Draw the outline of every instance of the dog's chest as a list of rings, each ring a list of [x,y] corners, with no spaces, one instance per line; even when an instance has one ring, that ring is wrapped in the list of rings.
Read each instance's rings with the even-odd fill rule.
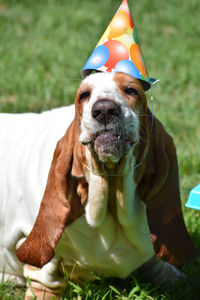
[[[117,178],[117,189],[110,190],[108,182],[103,178],[90,174],[90,184],[86,209],[86,213],[66,228],[61,240],[56,249],[56,256],[62,257],[66,265],[69,270],[76,266],[72,272],[83,279],[90,279],[92,273],[97,273],[107,277],[114,276],[124,278],[146,261],[153,256],[153,249],[149,234],[149,230],[146,217],[145,206],[139,199],[136,192],[136,187],[133,181],[133,172],[125,178]]]

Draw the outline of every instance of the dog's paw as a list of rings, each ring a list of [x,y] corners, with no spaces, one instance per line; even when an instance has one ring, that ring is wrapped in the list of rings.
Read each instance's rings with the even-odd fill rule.
[[[187,278],[187,276],[177,268],[167,262],[163,261],[157,257],[155,256],[139,268],[138,271],[139,273],[145,281],[149,281],[155,284],[162,284],[166,282],[171,282],[169,283],[174,284],[178,281],[183,280]]]

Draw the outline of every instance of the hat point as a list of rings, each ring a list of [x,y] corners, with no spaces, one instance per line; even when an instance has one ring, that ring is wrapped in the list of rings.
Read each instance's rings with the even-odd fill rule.
[[[112,19],[106,30],[83,68],[81,73],[83,78],[89,75],[92,71],[113,72],[123,72],[128,74],[140,80],[140,81],[143,86],[144,90],[149,89],[152,84],[148,76],[146,68],[143,60],[142,53],[138,37],[137,36],[133,20],[131,16],[127,0],[123,0],[118,10]]]

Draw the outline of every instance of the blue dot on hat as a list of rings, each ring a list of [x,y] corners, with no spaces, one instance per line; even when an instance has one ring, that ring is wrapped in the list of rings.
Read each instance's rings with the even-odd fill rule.
[[[116,64],[115,68],[115,72],[123,72],[132,76],[136,78],[140,79],[140,73],[138,69],[136,67],[132,61],[128,60],[122,60]]]
[[[83,69],[83,70],[88,69],[97,69],[104,65],[107,61],[110,55],[109,51],[107,47],[103,45],[97,46],[89,58]]]

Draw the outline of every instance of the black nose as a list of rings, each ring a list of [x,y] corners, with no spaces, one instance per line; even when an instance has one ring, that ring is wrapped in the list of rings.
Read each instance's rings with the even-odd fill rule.
[[[115,117],[119,116],[120,114],[121,109],[120,108],[117,104],[110,100],[102,99],[104,100],[100,100],[95,103],[92,108],[92,117],[98,121],[102,123],[107,124],[112,121]]]

